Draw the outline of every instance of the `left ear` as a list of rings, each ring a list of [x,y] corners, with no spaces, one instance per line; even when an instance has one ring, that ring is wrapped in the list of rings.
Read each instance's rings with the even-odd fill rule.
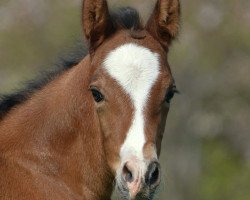
[[[180,4],[179,0],[157,0],[157,2],[154,10],[146,26],[146,28],[151,35],[160,42],[165,49],[169,48],[168,47],[171,43],[173,39],[175,39],[178,34],[178,33],[180,26]]]
[[[84,0],[83,3],[83,14],[82,18],[83,22],[83,29],[85,37],[86,38],[88,42],[90,47],[90,51],[95,51],[95,50],[104,40],[113,29],[111,23],[109,19],[109,12],[107,2],[106,0]]]

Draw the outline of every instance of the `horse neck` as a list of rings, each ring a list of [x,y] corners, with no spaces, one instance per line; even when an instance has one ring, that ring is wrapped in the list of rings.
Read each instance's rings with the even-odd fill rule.
[[[83,187],[94,194],[99,193],[98,195],[107,199],[111,192],[112,181],[105,157],[103,146],[103,140],[97,116],[94,110],[94,105],[88,90],[89,78],[93,70],[91,68],[88,56],[83,61],[68,71],[65,72],[38,92],[29,100],[10,113],[0,124],[0,152],[5,152],[15,158],[25,160],[31,160],[37,165],[52,165],[59,170],[55,172],[71,185],[79,185],[74,187],[80,193]],[[51,166],[44,166],[46,170],[50,170]],[[49,161],[50,163],[44,162],[44,159]],[[77,184],[75,180],[80,180]]]

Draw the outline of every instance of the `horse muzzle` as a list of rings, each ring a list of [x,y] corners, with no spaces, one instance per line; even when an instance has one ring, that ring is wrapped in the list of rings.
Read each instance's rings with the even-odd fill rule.
[[[119,192],[121,197],[126,197],[126,199],[134,199],[138,197],[143,197],[147,199],[151,199],[157,187],[160,183],[160,165],[158,161],[151,161],[146,164],[145,163],[145,162],[134,160],[127,160],[123,165],[119,175],[120,176],[119,180],[117,184],[118,188],[118,192]]]

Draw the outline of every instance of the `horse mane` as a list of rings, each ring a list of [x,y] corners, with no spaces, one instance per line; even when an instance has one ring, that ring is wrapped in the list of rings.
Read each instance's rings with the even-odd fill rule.
[[[142,27],[142,25],[140,17],[138,11],[130,7],[124,7],[126,8],[121,8],[116,11],[111,13],[111,20],[113,23],[115,27],[126,29],[129,29],[133,31],[140,30]]]
[[[1,119],[13,108],[29,99],[34,93],[40,90],[50,82],[64,72],[70,69],[74,66],[78,64],[87,53],[86,48],[84,48],[82,44],[80,48],[79,46],[76,50],[71,51],[73,52],[68,56],[64,58],[60,58],[57,64],[51,69],[46,71],[42,71],[38,76],[31,80],[24,83],[23,88],[13,93],[4,95],[0,95],[0,119]]]
[[[40,75],[32,80],[25,83],[23,89],[10,94],[0,95],[0,121],[11,110],[15,107],[23,103],[29,99],[32,95],[43,88],[49,83],[64,72],[70,69],[79,63],[88,53],[88,49],[84,47],[83,42],[81,42],[81,45],[68,56],[65,58],[60,59],[59,63],[54,66],[52,70],[42,72]],[[135,31],[141,29],[141,24],[140,17],[138,13],[135,9],[128,7],[122,8],[110,14],[110,18],[115,26],[124,29],[129,29]]]

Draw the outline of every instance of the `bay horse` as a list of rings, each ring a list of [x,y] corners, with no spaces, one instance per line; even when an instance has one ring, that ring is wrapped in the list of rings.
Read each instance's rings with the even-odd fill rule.
[[[20,92],[2,97],[0,105],[0,199],[9,200],[42,200],[46,199],[61,200],[106,200],[111,198],[112,190],[116,188],[122,199],[152,199],[159,184],[161,175],[159,160],[161,142],[171,99],[176,91],[174,80],[167,59],[167,55],[170,44],[177,35],[179,29],[180,13],[180,5],[179,0],[158,0],[149,20],[143,25],[136,10],[131,8],[126,8],[114,13],[109,12],[108,5],[105,0],[84,0],[83,5],[83,31],[89,48],[86,56],[81,60],[66,66],[60,71],[46,77],[40,81],[32,83],[30,87]]]

